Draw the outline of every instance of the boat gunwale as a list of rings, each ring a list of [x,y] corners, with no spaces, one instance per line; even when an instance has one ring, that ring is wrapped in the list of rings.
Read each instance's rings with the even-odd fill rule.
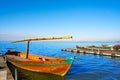
[[[7,59],[7,60],[15,65],[22,66],[60,66],[61,65],[72,64],[73,60],[71,59],[66,59],[64,62],[51,64],[52,63],[47,64],[45,63],[41,63],[37,64],[39,63],[35,64],[34,63],[34,62],[29,64],[27,63],[21,63],[17,62]]]

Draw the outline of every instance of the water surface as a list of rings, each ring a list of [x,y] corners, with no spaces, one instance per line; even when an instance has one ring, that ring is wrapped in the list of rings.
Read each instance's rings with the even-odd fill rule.
[[[119,42],[48,42],[45,41],[41,42],[32,42],[30,46],[30,53],[38,55],[50,56],[54,57],[58,57],[71,58],[69,57],[75,56],[75,59],[73,64],[69,71],[66,75],[67,76],[61,77],[57,77],[57,79],[55,77],[57,76],[53,75],[43,74],[44,73],[38,74],[39,73],[35,74],[34,72],[31,76],[35,76],[35,75],[40,76],[36,78],[39,80],[40,80],[41,76],[44,76],[44,78],[43,80],[120,80],[120,58],[114,58],[103,56],[89,54],[85,54],[79,53],[81,54],[77,54],[70,52],[62,52],[61,49],[66,48],[75,48],[77,44],[78,45],[82,46],[93,45],[100,45],[105,44],[110,45],[114,45],[119,43],[120,44]],[[5,51],[6,53],[6,48],[11,48],[20,51],[25,52],[26,48],[26,43],[16,43],[12,44],[9,42],[0,42],[0,52],[4,53]],[[29,77],[28,80],[36,80]],[[23,70],[23,73],[20,72],[20,74],[23,74],[25,73]],[[56,79],[54,79],[50,78],[53,77]],[[28,75],[27,72],[26,74]],[[28,73],[30,73],[29,71]],[[32,77],[34,78],[36,77]]]

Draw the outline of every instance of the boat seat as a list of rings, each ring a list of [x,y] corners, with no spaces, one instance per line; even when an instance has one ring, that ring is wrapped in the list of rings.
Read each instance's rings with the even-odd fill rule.
[[[39,60],[44,61],[46,61],[46,59],[41,57],[39,57]]]

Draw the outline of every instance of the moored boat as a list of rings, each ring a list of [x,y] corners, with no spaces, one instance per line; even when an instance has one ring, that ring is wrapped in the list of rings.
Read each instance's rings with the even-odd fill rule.
[[[26,41],[28,42],[26,54],[21,52],[9,50],[6,52],[6,57],[7,61],[11,63],[15,66],[26,70],[37,72],[49,73],[58,75],[63,76],[67,73],[71,66],[74,60],[74,57],[69,59],[63,58],[48,57],[46,56],[40,56],[29,54],[29,42],[35,40],[47,40],[51,39],[49,40],[59,39],[63,39],[72,38],[70,37],[54,37],[52,38],[38,38],[40,39],[36,38],[34,39],[30,39],[15,41],[16,42],[21,42]]]

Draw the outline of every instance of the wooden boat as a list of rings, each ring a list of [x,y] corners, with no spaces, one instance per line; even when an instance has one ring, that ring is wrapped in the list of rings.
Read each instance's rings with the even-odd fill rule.
[[[74,60],[74,57],[69,59],[63,58],[48,57],[46,56],[40,56],[29,54],[29,42],[35,40],[50,40],[59,39],[63,39],[72,38],[70,37],[55,37],[51,38],[36,38],[32,39],[20,40],[14,42],[21,42],[26,41],[28,42],[27,47],[27,49],[26,54],[21,52],[14,51],[8,50],[6,53],[6,57],[7,61],[11,63],[17,67],[27,70],[32,71],[38,72],[49,73],[58,75],[63,76],[67,73],[71,66]]]

